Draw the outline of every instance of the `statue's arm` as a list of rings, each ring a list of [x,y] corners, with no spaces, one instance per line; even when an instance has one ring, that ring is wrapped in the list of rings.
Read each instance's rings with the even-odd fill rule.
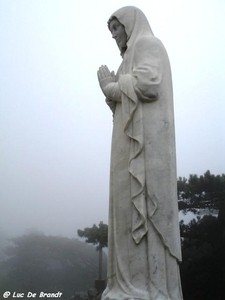
[[[119,85],[119,83],[117,82],[113,83],[111,83],[106,86],[105,91],[105,96],[112,101],[121,102],[121,93]]]
[[[140,99],[145,102],[150,102],[154,101],[158,99],[161,93],[161,89],[163,76],[162,59],[162,44],[157,38],[145,36],[143,37],[137,42],[135,52],[134,58],[134,62],[133,75],[136,81],[135,90],[139,98]]]

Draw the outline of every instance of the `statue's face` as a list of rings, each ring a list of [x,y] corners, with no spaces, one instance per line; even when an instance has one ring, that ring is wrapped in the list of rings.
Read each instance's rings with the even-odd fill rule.
[[[109,27],[109,29],[112,34],[112,37],[116,40],[117,46],[118,44],[119,49],[125,48],[126,47],[127,39],[127,34],[126,34],[124,26],[116,19],[114,19],[110,22]]]

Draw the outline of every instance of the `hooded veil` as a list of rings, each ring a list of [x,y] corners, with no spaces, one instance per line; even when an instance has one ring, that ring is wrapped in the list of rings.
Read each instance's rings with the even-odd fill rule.
[[[109,223],[108,283],[101,299],[116,300],[132,299],[149,300],[182,300],[178,263],[181,259],[176,187],[176,165],[172,81],[169,60],[165,49],[161,42],[155,37],[144,14],[135,7],[124,7],[115,12],[109,19],[109,23],[114,18],[124,25],[127,36],[127,49],[123,56],[123,60],[117,72],[117,89],[121,99],[116,101],[109,95],[106,100],[114,114],[114,120],[111,155],[110,190]]]

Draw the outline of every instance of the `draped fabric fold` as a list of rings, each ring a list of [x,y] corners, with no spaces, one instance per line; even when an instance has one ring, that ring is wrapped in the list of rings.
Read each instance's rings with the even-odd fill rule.
[[[134,89],[133,77],[129,75],[121,75],[119,82],[119,84],[122,94],[122,112],[124,125],[124,133],[129,136],[131,145],[130,146],[129,167],[128,167],[131,177],[131,200],[133,204],[133,209],[132,214],[133,218],[132,223],[132,235],[137,245],[141,240],[148,230],[147,225],[147,210],[146,208],[145,171],[144,150],[143,152],[144,144],[143,121],[142,111],[139,108],[138,103],[139,101],[136,93]]]

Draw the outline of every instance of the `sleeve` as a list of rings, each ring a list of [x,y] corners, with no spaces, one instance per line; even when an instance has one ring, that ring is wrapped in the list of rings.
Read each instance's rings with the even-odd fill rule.
[[[112,100],[108,98],[106,98],[105,101],[106,103],[109,107],[113,114],[114,115],[115,114],[116,106],[117,102]]]
[[[144,102],[150,102],[154,101],[158,99],[161,93],[161,89],[163,77],[162,60],[162,47],[161,43],[157,38],[153,37],[142,37],[137,43],[135,48],[134,57],[134,62],[133,75],[136,80],[135,90],[138,96],[138,98]]]
[[[104,92],[105,92],[106,97],[112,100],[113,101],[121,102],[121,93],[118,82],[114,83],[111,83],[107,85]]]

